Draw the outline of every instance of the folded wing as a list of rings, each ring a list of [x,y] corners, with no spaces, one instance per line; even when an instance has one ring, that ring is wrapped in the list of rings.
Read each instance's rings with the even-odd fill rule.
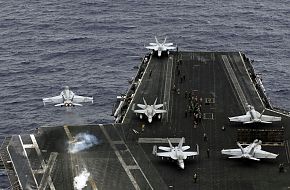
[[[254,157],[257,158],[263,158],[274,159],[279,155],[277,154],[271,153],[266,151],[260,150],[255,150]]]
[[[222,150],[221,153],[226,155],[237,156],[243,155],[242,154],[241,149],[225,149],[227,150]]]
[[[251,120],[251,116],[249,115],[240,115],[242,116],[230,117],[229,116],[229,120],[233,122],[247,122]]]
[[[262,121],[272,122],[273,121],[281,121],[281,117],[278,117],[266,115],[262,115],[261,118]]]

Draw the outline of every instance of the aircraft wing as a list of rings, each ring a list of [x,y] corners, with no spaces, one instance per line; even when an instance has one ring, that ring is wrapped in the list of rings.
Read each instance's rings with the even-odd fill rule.
[[[164,110],[157,110],[159,109],[155,110],[155,112],[156,114],[161,113],[166,113],[168,111]]]
[[[146,110],[134,110],[134,113],[138,113],[145,114],[146,112]]]
[[[43,98],[43,102],[44,104],[47,103],[54,103],[58,104],[63,103],[63,97],[60,95],[56,96],[47,98]]]
[[[73,98],[73,102],[77,103],[92,102],[93,104],[93,97],[89,97],[81,96],[74,95]]]
[[[186,151],[186,150],[190,149],[190,146],[182,146],[182,151]]]
[[[160,109],[159,108],[163,107],[163,104],[156,104],[158,105],[154,105],[155,110],[156,109]]]
[[[185,157],[186,160],[187,157],[199,155],[198,154],[197,152],[183,152],[183,153]]]
[[[146,107],[146,105],[141,104],[137,104],[138,107],[142,109],[145,109]]]
[[[272,153],[265,151],[261,150],[257,150],[256,148],[254,155],[255,158],[263,158],[274,159],[279,155],[277,154]]]
[[[246,122],[250,121],[251,116],[247,114],[247,115],[236,116],[234,117],[229,117],[229,120],[233,122]]]
[[[156,51],[158,50],[158,47],[156,46],[147,46],[144,48],[150,49]]]
[[[237,156],[242,155],[241,149],[223,149],[221,152],[221,153],[226,155]]]
[[[158,156],[163,157],[168,157],[173,159],[175,158],[172,158],[172,153],[170,152],[160,152],[155,154]]]
[[[171,152],[171,148],[169,147],[159,146],[158,149],[169,152],[170,150]]]
[[[262,115],[261,118],[262,121],[270,122],[275,121],[281,121],[281,117],[278,117],[266,115]]]
[[[165,49],[170,50],[175,50],[177,48],[173,46],[166,46]]]
[[[174,44],[172,43],[165,43],[162,45],[167,46],[172,46]]]

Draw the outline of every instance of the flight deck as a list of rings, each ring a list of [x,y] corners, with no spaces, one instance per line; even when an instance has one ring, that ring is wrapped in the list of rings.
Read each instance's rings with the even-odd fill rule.
[[[33,134],[14,135],[6,138],[1,147],[0,153],[11,183],[14,189],[74,189],[74,178],[84,170],[90,173],[85,189],[217,189],[235,189],[239,190],[250,189],[290,189],[289,155],[290,123],[289,112],[273,108],[259,82],[249,59],[242,52],[174,52],[166,56],[159,57],[150,53],[145,56],[133,81],[115,113],[116,123],[78,126],[46,126],[38,128]],[[195,151],[198,143],[200,154],[192,159],[185,159],[185,169],[179,168],[176,162],[169,159],[162,159],[153,154],[153,146],[168,146],[167,137],[175,146],[182,137],[186,137],[184,145],[189,145],[191,151]],[[246,145],[252,143],[256,139],[262,140],[262,149],[279,155],[276,159],[256,161],[250,160],[230,159],[220,153],[222,149],[238,148],[236,142]],[[246,114],[248,103],[261,113],[282,117],[282,122],[245,124],[239,123],[230,123],[228,117]],[[143,103],[143,98],[151,105],[157,97],[157,104],[163,104],[168,113],[163,114],[161,119],[154,117],[150,124],[145,116],[142,120],[133,111],[138,103]],[[98,141],[89,148],[73,154],[67,150],[70,145],[79,133],[94,135]],[[193,177],[195,173],[197,177],[196,182]],[[283,165],[283,171],[279,166]]]

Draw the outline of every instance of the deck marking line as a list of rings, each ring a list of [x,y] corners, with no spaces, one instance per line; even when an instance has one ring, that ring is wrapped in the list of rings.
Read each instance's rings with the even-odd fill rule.
[[[42,158],[41,152],[39,148],[38,144],[34,135],[32,134],[31,133],[30,137],[33,143],[33,145],[36,151],[38,156],[41,160],[41,165],[44,170],[44,173],[47,168],[47,166]],[[51,190],[55,190],[55,188],[50,175],[49,175],[47,179]],[[46,185],[45,186],[46,188]]]
[[[137,182],[127,166],[125,162],[121,156],[118,150],[114,144],[113,143],[110,137],[102,124],[99,125],[101,129],[109,143],[111,147],[114,151],[114,152],[116,155],[118,159],[128,176],[133,185],[136,190],[140,190],[140,188]]]
[[[245,96],[240,85],[234,72],[233,69],[230,64],[228,59],[226,55],[222,55],[222,58],[228,72],[232,82],[235,88],[236,92],[236,93],[238,96],[240,100],[245,111],[247,110],[246,105],[247,101]]]
[[[149,65],[151,62],[152,55],[151,55],[149,60],[148,60],[146,64],[147,64],[143,74],[140,80],[139,82],[138,80],[139,83],[134,93],[134,95],[129,105],[123,118],[121,123],[123,123],[125,118],[126,118],[127,115],[129,110],[131,110],[130,107],[131,109],[131,104],[133,103],[135,99],[135,95],[137,92],[142,82],[146,72],[147,72],[147,67],[148,69]],[[137,76],[139,72],[139,69],[138,71],[134,79],[136,79]],[[145,59],[145,56],[143,60],[142,59],[142,64]],[[128,93],[130,89],[130,87],[128,91],[126,94],[126,97]]]

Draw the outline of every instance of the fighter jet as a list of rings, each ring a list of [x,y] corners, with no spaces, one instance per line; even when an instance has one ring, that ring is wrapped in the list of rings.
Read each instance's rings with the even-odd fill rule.
[[[244,158],[253,160],[258,161],[262,158],[274,159],[279,155],[277,154],[276,154],[261,150],[261,147],[262,141],[260,141],[256,139],[256,140],[253,141],[253,143],[244,148],[243,148],[239,142],[237,142],[237,144],[239,147],[239,149],[225,149],[221,150],[221,153],[226,155],[230,155],[229,159],[230,158]]]
[[[237,116],[233,117],[229,117],[229,120],[233,122],[243,122],[243,124],[254,123],[254,122],[267,123],[272,123],[274,121],[281,121],[281,117],[270,116],[268,115],[263,115],[264,110],[261,114],[255,110],[253,106],[247,104],[248,110],[246,114],[246,115]]]
[[[54,103],[56,107],[64,107],[81,106],[83,105],[79,103],[89,102],[93,103],[93,97],[89,97],[79,96],[75,95],[69,88],[67,85],[62,92],[61,91],[60,95],[48,98],[43,98],[43,102],[45,106],[46,103]]]
[[[169,139],[167,137],[168,142],[170,147],[166,147],[160,146],[157,148],[159,149],[167,152],[157,152],[156,144],[153,148],[153,154],[160,157],[167,157],[177,161],[178,164],[180,168],[184,169],[184,160],[188,158],[189,157],[199,155],[199,148],[197,144],[197,151],[195,152],[184,152],[189,149],[190,149],[190,146],[182,146],[184,142],[184,137],[182,137],[178,145],[179,146],[173,147]]]
[[[163,107],[163,104],[156,104],[157,102],[157,97],[155,100],[153,105],[148,105],[145,99],[143,98],[144,105],[142,104],[137,104],[138,107],[142,109],[143,110],[134,110],[133,109],[134,113],[139,114],[140,119],[142,119],[144,113],[148,118],[148,122],[151,123],[153,118],[155,114],[158,114],[158,118],[161,119],[161,114],[168,112],[165,110],[160,110],[159,108]]]
[[[155,43],[149,43],[150,46],[146,46],[146,48],[152,50],[156,52],[157,50],[158,54],[158,57],[160,57],[162,53],[162,52],[167,51],[168,55],[169,54],[169,50],[174,50],[177,48],[172,46],[174,44],[172,43],[166,43],[167,37],[165,37],[165,41],[164,39],[163,43],[159,43],[157,38],[155,35]]]

